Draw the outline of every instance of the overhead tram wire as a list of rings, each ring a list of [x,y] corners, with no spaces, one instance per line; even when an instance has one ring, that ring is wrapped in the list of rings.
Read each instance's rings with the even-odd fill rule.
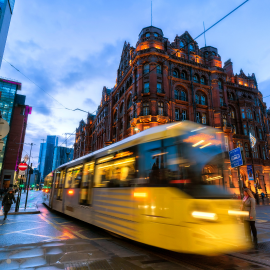
[[[66,107],[56,99],[38,85],[27,76],[18,69],[13,65],[3,58],[8,64],[20,73],[30,81],[34,84],[40,89],[53,99],[67,110],[73,111],[77,111],[77,110],[85,112],[87,112],[78,108],[72,110],[72,109]],[[203,32],[187,44],[187,46],[190,44],[202,35],[204,34],[219,23],[234,12],[250,0],[247,0],[245,1],[230,12]],[[150,73],[156,69],[156,66],[150,70],[149,71],[147,74],[142,74],[144,75],[137,79],[139,80],[136,80],[135,78],[135,82],[134,82],[130,85],[133,85]],[[172,56],[178,53],[178,51],[175,52],[175,53],[170,56]],[[166,60],[166,59],[162,61],[163,64]]]

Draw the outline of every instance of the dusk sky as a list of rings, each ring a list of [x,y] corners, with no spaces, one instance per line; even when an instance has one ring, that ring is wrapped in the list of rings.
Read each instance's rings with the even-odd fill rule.
[[[135,1],[123,0],[112,1],[106,0],[57,0],[51,1],[43,0],[16,0],[5,50],[4,58],[51,95],[66,107],[73,109],[78,108],[90,112],[95,111],[100,102],[103,85],[109,88],[114,86],[118,67],[124,42],[128,42],[135,47],[141,29],[151,24],[151,0],[139,0]],[[235,73],[239,73],[241,67],[246,75],[255,73],[260,89],[264,96],[270,95],[270,75],[269,71],[270,55],[269,45],[270,41],[269,31],[270,19],[269,13],[270,7],[270,1],[256,0],[251,0],[212,29],[206,33],[206,43],[217,48],[223,62],[231,58]],[[26,103],[34,108],[29,117],[25,142],[36,144],[33,149],[33,165],[37,167],[40,143],[49,135],[59,135],[59,146],[64,140],[63,132],[73,133],[78,125],[81,119],[86,119],[86,113],[68,111],[3,60],[0,72],[0,76],[20,81],[23,89],[17,93],[26,95]],[[153,25],[162,29],[165,36],[172,42],[176,36],[188,31],[192,37],[198,36],[203,30],[203,20],[206,28],[213,24],[245,0],[192,0],[188,1],[170,0],[153,0]],[[204,39],[202,35],[197,41],[200,47],[204,47]],[[74,135],[68,141],[68,145],[72,146],[74,142]],[[30,146],[25,146],[23,154],[29,153]],[[270,96],[263,100],[270,106]]]

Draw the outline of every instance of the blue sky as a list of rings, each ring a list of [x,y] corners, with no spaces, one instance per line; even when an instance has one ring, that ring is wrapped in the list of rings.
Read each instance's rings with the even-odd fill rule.
[[[11,63],[45,90],[68,108],[79,108],[91,112],[95,111],[100,101],[103,86],[113,87],[124,41],[130,42],[132,46],[136,45],[138,35],[142,28],[150,25],[151,0],[139,0],[135,1],[123,0],[114,1],[108,0],[62,0],[50,1],[42,0],[16,0],[5,51],[4,58]],[[269,71],[270,55],[269,43],[270,39],[268,27],[270,23],[270,1],[256,0],[251,0],[212,29],[206,35],[207,45],[217,47],[223,63],[231,57],[236,74],[242,68],[246,74],[255,72],[260,89],[264,96],[270,95],[270,75]],[[64,138],[62,134],[66,132],[74,132],[80,120],[86,118],[86,114],[82,112],[71,112],[63,109],[61,105],[56,102],[5,62],[4,60],[0,71],[0,76],[22,81],[22,89],[19,93],[27,96],[26,103],[34,108],[29,118],[25,142],[34,142],[33,161],[36,166],[41,139],[45,139],[47,135],[56,135],[60,136],[59,145],[63,142]],[[198,36],[203,30],[203,20],[207,28],[244,1],[242,0],[192,0],[188,1],[170,0],[153,0],[153,25],[162,29],[165,36],[172,42],[176,34],[180,35],[186,30],[194,37]],[[197,41],[200,47],[204,47],[204,40],[201,36]],[[68,145],[72,145],[74,141],[74,135],[68,140]],[[265,99],[269,107],[270,97]],[[29,153],[27,145],[24,150]]]

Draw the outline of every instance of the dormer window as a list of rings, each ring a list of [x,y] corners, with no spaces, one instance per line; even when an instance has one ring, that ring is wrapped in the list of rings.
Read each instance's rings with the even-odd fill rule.
[[[190,51],[194,51],[194,47],[191,43],[189,46]]]
[[[185,46],[183,42],[181,40],[180,42],[180,48],[184,48]]]
[[[154,36],[156,37],[160,36],[156,33],[154,33]]]
[[[145,37],[146,35],[146,37],[150,37],[150,33],[146,33]]]

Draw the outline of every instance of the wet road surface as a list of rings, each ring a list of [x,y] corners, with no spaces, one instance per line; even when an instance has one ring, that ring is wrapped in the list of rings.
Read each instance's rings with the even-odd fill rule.
[[[42,204],[42,192],[31,191],[29,194],[29,207],[39,207],[41,214],[10,215],[4,223],[0,216],[0,269],[46,269],[50,270],[57,269],[67,269],[71,270],[80,269],[129,269],[127,270],[152,269],[169,270],[181,269],[270,269],[270,218],[270,206],[258,206],[257,211],[258,221],[257,225],[259,233],[260,247],[259,251],[251,250],[247,252],[228,255],[210,257],[204,256],[181,254],[144,245],[124,238],[120,238],[110,234],[104,230],[86,223],[54,211],[50,210]]]

